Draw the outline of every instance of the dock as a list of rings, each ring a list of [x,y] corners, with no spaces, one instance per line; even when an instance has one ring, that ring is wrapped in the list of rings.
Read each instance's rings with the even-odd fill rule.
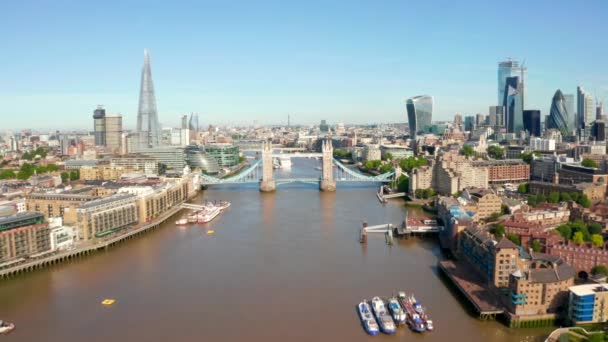
[[[485,282],[472,267],[464,263],[458,263],[451,260],[439,262],[439,268],[465,296],[475,309],[481,319],[492,319],[505,312],[499,298],[495,294],[490,291]]]

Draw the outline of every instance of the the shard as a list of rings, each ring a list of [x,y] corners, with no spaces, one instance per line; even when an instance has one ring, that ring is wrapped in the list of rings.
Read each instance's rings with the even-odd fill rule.
[[[156,102],[150,64],[150,59],[148,50],[144,49],[144,63],[141,76],[141,80],[139,102],[137,128],[139,144],[139,148],[142,149],[150,148],[159,146],[161,141],[161,132],[157,113]]]

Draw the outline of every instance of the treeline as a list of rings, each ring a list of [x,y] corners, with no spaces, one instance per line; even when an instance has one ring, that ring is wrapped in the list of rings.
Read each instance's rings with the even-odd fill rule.
[[[26,180],[35,174],[41,174],[58,171],[59,167],[55,164],[49,164],[45,166],[25,163],[17,171],[10,169],[4,169],[0,170],[0,179],[15,179]]]

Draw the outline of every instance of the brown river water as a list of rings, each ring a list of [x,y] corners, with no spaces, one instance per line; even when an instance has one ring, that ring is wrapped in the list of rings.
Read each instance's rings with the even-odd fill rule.
[[[11,334],[0,337],[1,341],[424,341],[543,341],[551,329],[509,329],[496,321],[480,321],[473,316],[467,304],[439,273],[436,263],[443,258],[436,239],[430,237],[399,240],[391,247],[386,245],[383,235],[370,235],[367,244],[359,244],[358,233],[363,219],[371,225],[401,222],[407,209],[399,198],[382,206],[375,197],[375,185],[339,185],[336,193],[322,193],[312,184],[280,185],[275,193],[261,194],[254,185],[224,186],[213,187],[203,192],[197,200],[228,200],[233,205],[210,224],[176,227],[173,221],[185,213],[178,214],[159,229],[100,253],[0,282],[0,318],[16,323],[17,327]],[[367,336],[356,314],[356,303],[377,295],[386,297],[400,290],[414,293],[427,309],[434,322],[435,332],[416,334],[402,326],[395,335]],[[318,174],[313,160],[295,159],[291,171],[280,170],[277,177],[304,177]],[[99,303],[105,298],[115,298],[117,303],[107,308]],[[208,229],[216,230],[214,235],[205,234]]]

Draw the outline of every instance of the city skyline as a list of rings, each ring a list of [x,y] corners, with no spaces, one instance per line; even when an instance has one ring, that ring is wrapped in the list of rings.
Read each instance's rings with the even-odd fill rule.
[[[52,8],[30,14],[31,3],[10,4],[3,25],[18,29],[4,40],[6,53],[0,56],[0,115],[7,118],[2,128],[61,128],[45,118],[55,115],[76,128],[92,129],[90,114],[97,104],[103,104],[109,114],[123,114],[125,128],[134,129],[136,125],[138,84],[141,50],[148,46],[155,56],[155,75],[159,120],[162,126],[178,126],[181,115],[199,112],[201,126],[211,124],[286,123],[289,114],[293,124],[314,124],[325,118],[330,123],[408,122],[404,100],[418,94],[429,94],[435,98],[434,119],[449,120],[458,112],[464,115],[487,114],[489,106],[496,104],[496,65],[510,56],[524,62],[527,69],[525,109],[540,109],[543,116],[548,114],[553,92],[558,88],[571,95],[579,85],[601,100],[608,95],[608,82],[602,57],[608,53],[606,46],[597,43],[608,29],[593,24],[603,19],[601,8],[608,7],[603,1],[589,5],[599,10],[582,14],[575,13],[564,7],[552,7],[552,21],[575,22],[576,30],[565,30],[557,36],[542,23],[548,2],[527,4],[520,25],[510,31],[509,45],[497,38],[504,32],[494,24],[503,13],[482,2],[456,5],[447,2],[442,6],[455,14],[440,20],[432,15],[436,5],[424,4],[408,5],[389,3],[381,8],[372,4],[362,4],[346,10],[339,4],[321,6],[313,2],[298,6],[273,3],[254,5],[243,3],[237,8],[225,4],[151,7],[144,9],[134,4],[114,4],[112,11],[83,4],[58,12]],[[105,17],[113,19],[114,25],[98,27],[89,23]],[[474,15],[475,21],[462,22],[458,13]],[[67,36],[63,44],[53,45],[54,36]],[[422,39],[420,48],[412,49],[416,44],[404,44],[412,39]],[[573,42],[569,47],[555,50],[564,40]],[[154,28],[146,24],[147,18],[158,19]],[[407,16],[415,10],[419,18]],[[38,25],[28,25],[30,19]]]

